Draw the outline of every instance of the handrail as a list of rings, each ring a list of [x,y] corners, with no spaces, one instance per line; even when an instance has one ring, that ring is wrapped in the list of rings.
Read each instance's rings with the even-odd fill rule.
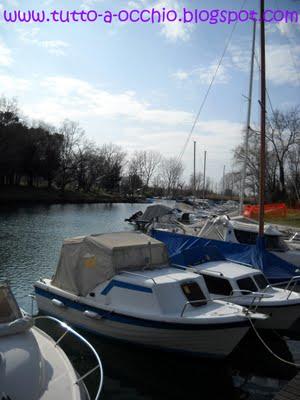
[[[300,233],[299,232],[295,232],[288,240],[288,242],[293,242],[294,240],[298,241],[298,239],[296,239],[298,235],[300,238]]]
[[[94,400],[98,400],[103,386],[103,369],[101,361],[99,356],[95,349],[85,338],[64,322],[63,322],[56,318],[51,316],[37,316],[32,318],[34,322],[41,319],[46,319],[54,321],[58,323],[62,327],[66,329],[66,330],[55,343],[55,348],[63,338],[69,333],[71,333],[81,341],[91,350],[95,357],[97,361],[97,365],[90,370],[82,376],[78,378],[74,384],[78,384],[82,381],[88,376],[98,369],[100,370],[100,380],[97,392]],[[85,388],[90,399],[90,395],[87,388]]]
[[[230,297],[240,297],[244,296],[244,293],[252,294],[253,296],[252,300],[249,306],[247,306],[248,313],[249,312],[251,312],[255,302],[258,298],[258,301],[256,305],[255,303],[255,309],[254,307],[253,312],[256,312],[259,305],[264,297],[269,297],[269,298],[273,297],[273,295],[269,293],[263,292],[254,292],[249,290],[243,289],[233,289],[231,293]],[[241,293],[241,295],[237,296],[233,296],[234,293]]]
[[[232,302],[230,301],[232,297],[237,298],[245,298],[243,294],[235,296],[233,296],[234,291],[235,292],[248,292],[254,296],[250,306],[245,305],[243,306],[248,308],[246,314],[248,314],[256,298],[259,298],[260,302],[263,297],[271,297],[273,296],[269,293],[257,292],[252,292],[248,290],[233,290],[229,296],[227,296],[212,298],[201,299],[192,301],[186,301],[184,305],[181,313],[181,317],[183,317],[185,311],[188,305],[194,304],[197,303],[206,303],[204,304],[211,303],[217,301],[224,301],[228,303]],[[256,312],[259,302],[257,304],[254,312]],[[233,305],[240,305],[238,304],[232,303]]]
[[[150,277],[149,276],[137,273],[133,273],[128,271],[121,271],[119,272],[120,274],[124,273],[135,276],[137,276],[152,280],[152,282],[156,285],[157,285],[156,280],[155,282],[154,278]]]
[[[188,272],[193,272],[197,274],[198,275],[203,276],[201,272],[198,271],[195,267],[191,266],[192,267],[187,266],[179,265],[181,264],[176,264],[172,263],[171,266],[171,267],[173,266],[178,268],[182,268],[184,270]],[[224,274],[222,272],[215,270],[210,269],[210,270],[204,272],[211,272],[215,274],[217,274],[222,277],[224,277]]]

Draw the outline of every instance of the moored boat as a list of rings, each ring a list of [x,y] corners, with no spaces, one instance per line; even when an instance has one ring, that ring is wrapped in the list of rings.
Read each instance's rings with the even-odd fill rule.
[[[55,341],[43,331],[35,326],[35,320],[48,317],[32,317],[24,313],[19,307],[8,285],[1,283],[0,288],[0,386],[1,398],[6,399],[22,400],[26,399],[35,400],[53,400],[60,399],[85,400],[91,399],[90,393],[84,383],[84,377],[79,377],[67,356],[59,345],[59,341]],[[73,334],[92,351],[97,360],[97,366],[101,371],[98,391],[94,398],[98,399],[101,391],[103,378],[101,362],[98,355],[92,346],[83,337],[66,325],[55,319],[65,329],[63,336],[68,332]],[[86,377],[95,370],[86,373]]]
[[[267,317],[260,314],[248,312],[241,306],[218,300],[210,299],[203,277],[188,271],[180,271],[169,264],[167,251],[164,244],[142,233],[130,232],[94,235],[66,240],[63,245],[59,263],[53,279],[40,279],[35,285],[37,304],[41,311],[53,315],[94,333],[137,344],[170,351],[191,353],[207,357],[224,358],[230,354],[247,332],[250,326],[249,318],[258,319]]]

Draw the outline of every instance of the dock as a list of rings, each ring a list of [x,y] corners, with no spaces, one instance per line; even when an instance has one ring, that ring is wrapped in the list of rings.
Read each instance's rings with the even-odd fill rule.
[[[274,398],[274,400],[300,400],[300,372],[298,372],[296,376],[285,386],[282,389]]]

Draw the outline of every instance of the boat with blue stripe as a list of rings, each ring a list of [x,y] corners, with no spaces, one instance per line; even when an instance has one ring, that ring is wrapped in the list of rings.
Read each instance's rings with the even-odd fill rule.
[[[94,235],[66,240],[63,245],[58,266],[53,279],[40,279],[35,285],[37,304],[41,312],[56,316],[74,325],[100,335],[136,344],[177,352],[185,352],[206,357],[225,358],[231,353],[248,331],[250,326],[249,318],[256,320],[266,319],[266,315],[255,313],[247,313],[243,307],[225,301],[211,299],[203,278],[197,274],[170,265],[166,247],[162,242],[141,233],[133,232],[123,232],[110,234]]]

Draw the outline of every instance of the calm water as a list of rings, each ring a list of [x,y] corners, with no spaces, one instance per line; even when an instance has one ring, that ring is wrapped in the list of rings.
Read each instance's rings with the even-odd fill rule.
[[[277,378],[287,379],[293,375],[294,370],[288,371],[284,365],[276,363],[259,347],[259,343],[252,338],[238,351],[235,357],[226,363],[209,363],[205,361],[151,351],[88,336],[97,348],[104,364],[105,380],[103,398],[108,400],[189,399],[249,399],[258,400],[271,399],[283,382]],[[123,220],[138,210],[143,210],[148,206],[144,204],[118,204],[114,205],[58,205],[0,209],[0,280],[8,279],[20,305],[29,311],[31,303],[27,297],[33,290],[33,283],[41,277],[48,277],[53,274],[58,260],[61,245],[64,238],[88,234],[133,229]],[[74,358],[78,368],[84,370],[88,364],[94,365],[92,360],[86,354],[82,354],[71,345],[70,355]],[[277,346],[282,355],[288,350],[285,343],[276,339],[272,345]],[[250,380],[252,373],[263,377]],[[300,348],[294,345],[297,352]],[[89,383],[94,385],[92,378]]]

